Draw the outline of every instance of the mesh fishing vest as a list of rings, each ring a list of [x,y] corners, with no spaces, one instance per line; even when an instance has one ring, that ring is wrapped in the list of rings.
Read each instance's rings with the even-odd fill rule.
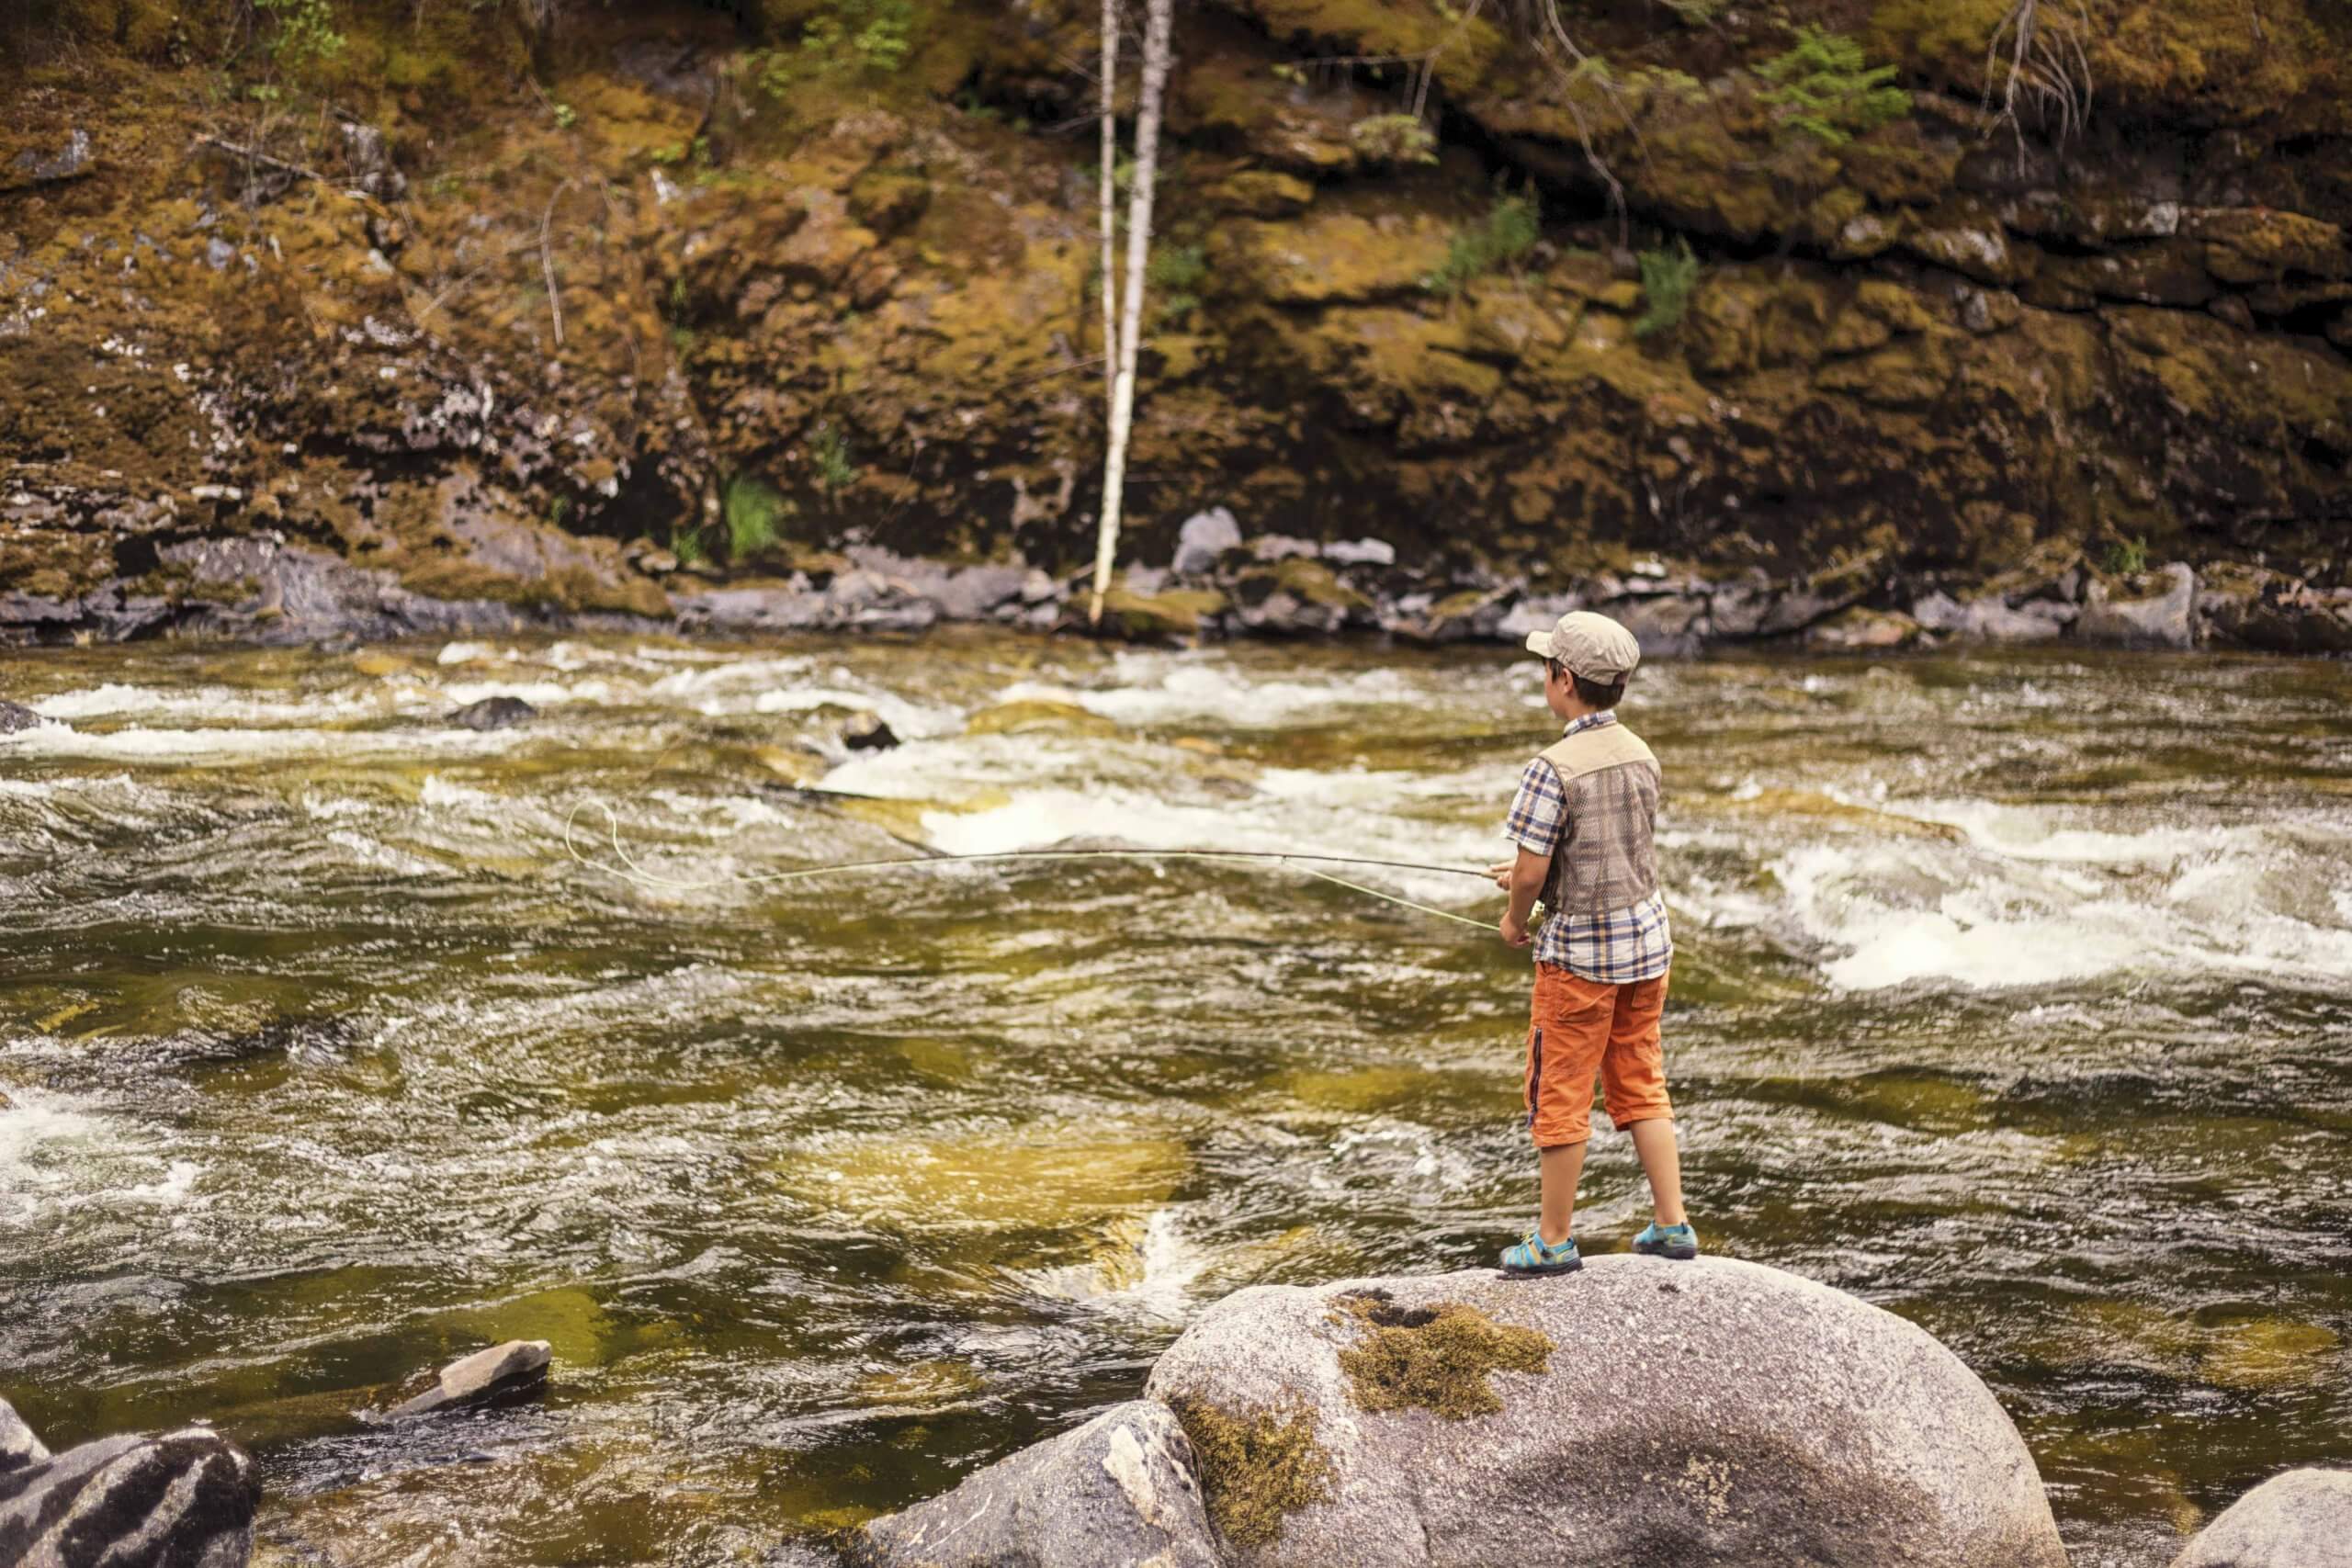
[[[1564,823],[1546,879],[1543,900],[1552,912],[1598,918],[1637,903],[1658,891],[1653,839],[1661,771],[1650,749],[1620,722],[1577,731],[1539,754],[1560,777],[1567,805]]]

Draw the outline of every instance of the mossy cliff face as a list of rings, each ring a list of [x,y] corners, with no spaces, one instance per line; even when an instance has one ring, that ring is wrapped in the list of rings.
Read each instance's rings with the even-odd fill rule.
[[[1505,572],[1552,584],[1642,555],[1793,574],[1864,558],[1898,572],[1988,579],[2046,541],[2337,573],[2352,497],[2352,112],[2340,81],[2352,27],[2317,2],[2266,8],[2258,39],[2230,6],[2094,3],[2081,58],[2098,90],[2088,128],[2067,141],[1991,123],[1979,106],[1997,4],[1810,3],[1778,12],[1569,17],[1601,69],[1562,74],[1506,17],[1414,1],[1251,0],[1184,18],[1130,491],[1132,557],[1163,561],[1176,523],[1222,503],[1253,533],[1385,539],[1444,585]],[[331,0],[333,51],[238,27],[229,6],[50,0],[6,38],[11,123],[0,138],[0,592],[62,602],[111,581],[164,607],[236,588],[195,578],[176,545],[263,532],[330,549],[416,593],[573,612],[670,613],[676,557],[750,574],[828,570],[839,546],[1072,569],[1090,550],[1102,421],[1091,133],[1087,6],[880,0],[537,8]],[[1906,110],[1872,118],[1836,96],[1810,131],[1770,69],[1810,22],[1855,41],[1912,92]],[[1489,222],[1498,177],[1537,198],[1542,238],[1463,272],[1463,239]],[[1689,245],[1698,265],[1680,319],[1665,325],[1634,258]],[[1425,73],[1435,141],[1397,129]],[[722,496],[771,498],[748,529]]]

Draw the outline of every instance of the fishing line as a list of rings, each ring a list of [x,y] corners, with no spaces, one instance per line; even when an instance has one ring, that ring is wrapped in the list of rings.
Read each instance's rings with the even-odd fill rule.
[[[1280,863],[1306,874],[1399,907],[1486,931],[1491,924],[1395,895],[1316,868],[1323,864],[1368,866],[1491,880],[1487,874],[1460,867],[1394,860],[1294,852],[1188,849],[1024,850],[877,858],[761,873],[740,873],[700,878],[671,877],[648,870],[629,854],[620,840],[618,816],[609,805],[594,803],[605,815],[614,864],[582,855],[575,838],[576,817],[592,802],[575,804],[565,818],[564,845],[574,862],[641,886],[673,891],[703,891],[723,886],[780,884],[821,877],[989,862],[1177,861],[1254,864]]]

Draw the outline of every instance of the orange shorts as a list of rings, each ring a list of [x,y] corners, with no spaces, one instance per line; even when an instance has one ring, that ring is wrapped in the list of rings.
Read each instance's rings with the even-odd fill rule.
[[[1601,1081],[1606,1110],[1619,1131],[1640,1121],[1672,1117],[1664,1073],[1660,1025],[1668,976],[1620,986],[1587,980],[1556,964],[1538,964],[1532,1005],[1525,1083],[1526,1117],[1534,1145],[1545,1148],[1584,1142],[1590,1137],[1590,1110],[1596,1075]]]

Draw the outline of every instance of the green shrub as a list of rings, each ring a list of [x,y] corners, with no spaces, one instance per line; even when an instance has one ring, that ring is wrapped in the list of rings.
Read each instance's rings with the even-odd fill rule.
[[[1196,289],[1207,272],[1204,248],[1198,245],[1156,247],[1147,262],[1147,277],[1156,307],[1158,322],[1164,328],[1180,322],[1202,304]]]
[[[698,565],[707,560],[707,553],[698,527],[673,531],[670,544],[671,551],[682,567]]]
[[[2147,571],[2149,556],[2145,536],[2135,536],[2128,539],[2117,538],[2109,547],[2103,565],[2109,576],[2132,577]]]
[[[1642,252],[1638,256],[1645,308],[1632,328],[1637,339],[1672,329],[1682,320],[1702,266],[1686,242],[1678,240],[1675,249],[1659,248]]]
[[[856,480],[861,471],[852,459],[851,446],[844,435],[829,424],[820,426],[811,439],[810,450],[820,485],[831,495],[836,495]]]
[[[1515,263],[1524,257],[1541,237],[1540,211],[1530,197],[1498,194],[1484,220],[1457,232],[1450,243],[1447,256],[1438,269],[1422,279],[1422,288],[1452,298],[1473,277]]]
[[[1894,66],[1865,67],[1862,48],[1853,38],[1808,25],[1799,28],[1795,46],[1762,66],[1759,73],[1776,85],[1761,95],[1763,101],[1782,107],[1784,128],[1837,147],[1908,113],[1912,103],[1908,93],[1892,85]]]
[[[722,514],[728,531],[729,559],[738,562],[748,560],[774,547],[779,541],[778,521],[785,513],[786,502],[775,490],[753,476],[740,475],[729,480],[722,494]]]
[[[267,46],[275,62],[291,70],[314,62],[333,59],[343,51],[346,39],[336,28],[330,0],[254,0],[257,9],[269,15],[277,23]]]

